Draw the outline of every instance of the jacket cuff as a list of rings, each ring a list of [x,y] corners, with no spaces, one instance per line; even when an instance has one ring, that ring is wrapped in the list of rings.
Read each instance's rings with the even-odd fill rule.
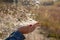
[[[14,38],[18,40],[25,39],[24,35],[20,32],[18,31],[16,31],[12,33],[7,39],[9,39]]]

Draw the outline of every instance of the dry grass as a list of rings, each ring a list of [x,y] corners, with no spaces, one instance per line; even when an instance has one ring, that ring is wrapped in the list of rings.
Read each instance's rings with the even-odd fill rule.
[[[60,3],[56,3],[55,5],[52,6],[40,6],[38,10],[36,7],[33,6],[33,7],[32,6],[27,8],[27,7],[25,7],[25,6],[23,7],[22,5],[20,7],[18,11],[20,10],[24,11],[24,10],[28,10],[26,12],[28,11],[28,13],[36,14],[35,16],[32,17],[35,17],[35,20],[36,20],[40,22],[41,27],[44,31],[46,31],[49,36],[55,36],[55,37],[60,37],[60,8],[59,5],[60,5]],[[3,12],[1,12],[1,10],[4,10],[4,7],[2,7],[0,6],[0,8],[3,8],[0,10],[1,13],[0,13],[0,17],[2,17],[2,21],[4,19],[4,17],[6,17],[7,16],[8,17],[9,15],[11,15],[11,17],[13,17],[13,19],[15,18],[19,18],[19,16],[21,12],[16,13],[16,8],[15,7],[10,7],[10,11],[13,11],[12,13],[7,11],[6,9],[4,13]],[[11,26],[14,26],[15,25],[9,24],[9,23],[11,23],[10,21],[9,23],[5,23],[7,26],[11,27]],[[17,22],[15,20],[11,20],[15,22]],[[14,9],[15,11],[13,11]],[[7,22],[6,20],[5,22]],[[25,13],[25,12],[24,13]],[[16,15],[17,15],[17,16]],[[9,25],[8,25],[9,24]],[[1,36],[1,35],[0,36]]]
[[[49,35],[49,36],[52,36],[56,38],[60,38],[60,2],[56,2],[53,6],[40,6],[40,8],[38,9],[32,7],[30,10],[33,14],[37,14],[35,16],[37,21],[38,20],[40,22],[41,26],[43,28],[44,31],[47,31]],[[44,29],[45,29],[45,30]],[[48,30],[48,31],[47,30]]]

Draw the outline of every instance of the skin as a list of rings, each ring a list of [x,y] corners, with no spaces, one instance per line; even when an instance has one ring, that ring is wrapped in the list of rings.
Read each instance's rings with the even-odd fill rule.
[[[33,25],[28,25],[24,27],[19,28],[18,31],[24,34],[26,34],[30,33],[34,31],[37,26],[38,28],[38,23],[37,23]]]

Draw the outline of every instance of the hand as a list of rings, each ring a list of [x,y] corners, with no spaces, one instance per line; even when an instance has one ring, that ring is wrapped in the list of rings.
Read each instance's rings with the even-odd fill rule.
[[[24,34],[26,34],[30,33],[35,30],[35,29],[38,25],[38,23],[37,23],[33,25],[28,25],[20,28],[17,30]]]

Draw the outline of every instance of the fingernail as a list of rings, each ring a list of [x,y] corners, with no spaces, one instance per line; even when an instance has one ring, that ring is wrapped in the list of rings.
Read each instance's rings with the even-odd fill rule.
[[[33,25],[28,25],[31,26]]]

